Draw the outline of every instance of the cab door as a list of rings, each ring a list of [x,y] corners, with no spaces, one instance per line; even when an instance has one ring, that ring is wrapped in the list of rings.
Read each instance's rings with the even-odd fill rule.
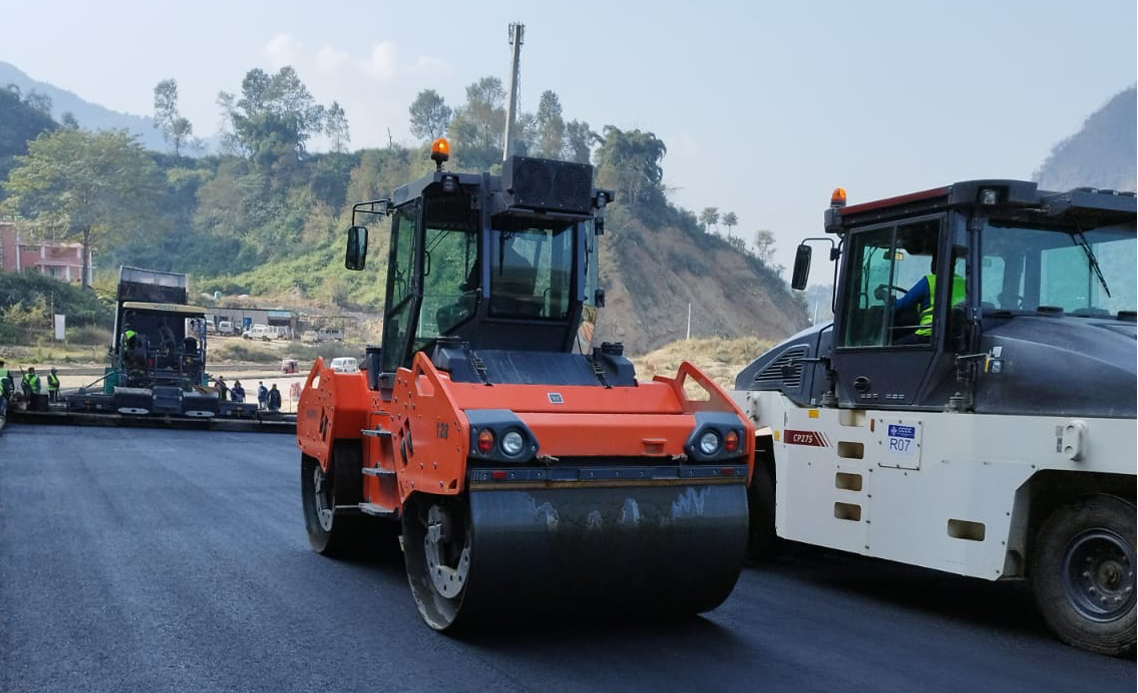
[[[417,200],[413,203],[397,209],[393,217],[389,258],[381,359],[383,374],[394,373],[397,368],[410,364],[412,339],[415,333],[415,322],[418,315],[422,293],[421,264],[419,248],[421,243],[419,224],[421,201]]]
[[[924,281],[927,287],[929,275],[935,274],[938,253],[945,231],[945,215],[941,214],[852,230],[845,241],[847,248],[836,320],[833,365],[837,375],[836,389],[839,405],[844,408],[874,408],[911,406],[916,403],[922,384],[937,356],[938,330],[934,328],[930,337],[920,337],[920,305],[909,306]],[[932,283],[936,292],[940,293],[935,278]],[[910,301],[902,300],[910,293]]]

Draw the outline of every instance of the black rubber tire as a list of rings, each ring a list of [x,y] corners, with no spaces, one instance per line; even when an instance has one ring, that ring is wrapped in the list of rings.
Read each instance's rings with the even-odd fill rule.
[[[775,520],[775,488],[771,472],[762,465],[757,464],[747,493],[749,516],[748,557],[755,560],[767,559],[777,555],[782,544],[776,535]]]
[[[1078,648],[1112,656],[1124,655],[1134,650],[1136,622],[1135,575],[1135,506],[1116,496],[1094,495],[1059,508],[1044,522],[1036,536],[1029,558],[1028,575],[1037,606],[1049,626],[1062,641]]]
[[[356,510],[348,509],[335,510],[336,506],[355,506],[362,500],[362,453],[356,441],[336,441],[333,446],[331,465],[327,474],[323,474],[316,459],[302,454],[301,465],[301,491],[307,534],[312,549],[323,555],[336,558],[345,558],[357,555],[365,542],[369,519]],[[332,511],[330,516],[321,517],[321,509]],[[321,492],[317,493],[318,480],[322,481]]]
[[[454,526],[452,532],[457,542],[449,553],[448,567],[461,564],[458,558],[460,550],[465,549],[468,566],[471,548],[470,541],[471,532],[469,510],[460,499],[418,495],[405,504],[402,520],[402,538],[406,573],[418,611],[426,624],[435,630],[455,633],[460,631],[460,623],[470,623],[469,609],[463,619],[463,602],[467,591],[464,583],[456,593],[448,595],[441,593],[432,577],[427,555],[428,515],[433,505],[446,512]]]

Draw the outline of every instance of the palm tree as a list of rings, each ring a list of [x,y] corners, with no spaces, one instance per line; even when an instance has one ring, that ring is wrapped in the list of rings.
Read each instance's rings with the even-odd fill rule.
[[[727,235],[729,239],[731,236],[731,228],[738,224],[738,220],[737,215],[733,212],[728,212],[722,217],[722,222],[727,228]]]

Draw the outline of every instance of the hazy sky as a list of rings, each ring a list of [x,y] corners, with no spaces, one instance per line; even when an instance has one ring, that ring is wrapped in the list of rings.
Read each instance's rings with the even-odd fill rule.
[[[973,177],[1029,178],[1057,142],[1075,133],[1090,114],[1138,79],[1135,0],[1029,1],[1014,0],[787,2],[704,0],[699,3],[488,0],[417,2],[322,0],[56,1],[0,0],[0,57],[30,75],[115,110],[151,115],[155,83],[168,77],[178,80],[181,109],[201,137],[218,130],[217,92],[237,92],[247,70],[292,65],[319,103],[341,102],[347,112],[353,148],[396,142],[411,144],[407,108],[420,90],[434,88],[454,107],[464,102],[466,85],[491,74],[508,84],[510,21],[527,25],[522,55],[521,110],[534,111],[542,90],[558,93],[567,119],[652,132],[666,144],[665,181],[677,203],[696,212],[709,205],[738,214],[736,232],[749,240],[757,229],[772,229],[778,240],[777,262],[789,266],[799,238],[818,234],[832,187],[845,186],[851,203],[908,192]]]

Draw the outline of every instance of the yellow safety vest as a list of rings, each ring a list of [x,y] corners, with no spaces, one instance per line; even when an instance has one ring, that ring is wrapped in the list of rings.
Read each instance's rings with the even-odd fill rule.
[[[932,332],[933,315],[934,311],[936,282],[935,275],[929,274],[926,278],[929,288],[929,304],[920,312],[920,326],[915,330],[915,334],[919,336],[930,337]],[[955,305],[964,301],[966,293],[966,287],[964,278],[954,274],[952,288],[951,305]]]

